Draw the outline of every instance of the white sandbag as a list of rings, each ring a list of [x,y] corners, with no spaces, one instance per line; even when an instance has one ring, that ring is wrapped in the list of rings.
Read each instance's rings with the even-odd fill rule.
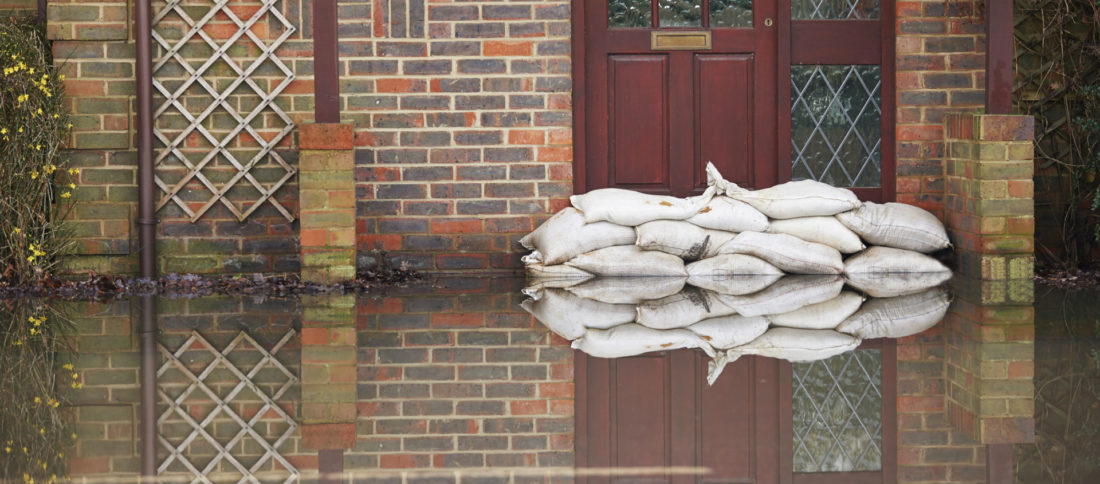
[[[919,333],[933,327],[943,319],[950,305],[950,295],[941,287],[910,295],[888,298],[872,298],[856,313],[838,326],[837,331],[851,334],[864,339],[883,338],[899,338]]]
[[[737,233],[706,229],[704,230],[708,237],[708,242],[700,259],[710,258],[722,254],[722,247],[727,243],[731,241],[736,237]]]
[[[689,276],[688,281],[689,285],[721,295],[740,296],[755,293],[763,290],[782,278],[783,274],[774,274],[770,275],[759,275],[705,276]]]
[[[636,304],[650,300],[660,299],[680,292],[684,288],[686,277],[602,277],[590,280],[583,283],[571,286],[567,290],[573,294],[585,298],[613,304]]]
[[[702,338],[691,331],[683,329],[663,330],[655,330],[636,324],[625,324],[606,330],[592,329],[586,330],[583,337],[572,342],[571,347],[582,351],[589,355],[602,358],[617,358],[633,356],[650,352],[672,350],[684,348],[700,348],[710,356],[714,356],[714,350]]]
[[[736,359],[736,355],[741,354],[757,355],[787,360],[793,362],[813,361],[827,358],[853,350],[860,344],[861,340],[848,334],[824,329],[819,330],[787,328],[772,328],[763,335],[745,345],[728,350],[726,359]]]
[[[860,309],[865,299],[862,295],[852,291],[844,290],[837,297],[818,303],[808,305],[790,312],[768,315],[767,319],[775,326],[788,327],[803,329],[834,329],[842,322]]]
[[[584,194],[571,196],[570,201],[573,206],[582,212],[586,222],[606,221],[621,225],[635,226],[654,220],[684,220],[697,214],[712,199],[715,189],[709,187],[704,194],[694,197],[682,198],[646,194],[629,190],[611,188],[597,189]]]
[[[836,218],[870,244],[911,250],[926,253],[949,247],[950,243],[943,224],[931,213],[915,206],[894,202],[882,204],[864,202],[860,207],[849,212],[838,214]]]
[[[768,230],[769,222],[766,216],[748,204],[725,196],[716,196],[696,214],[685,221],[704,228],[736,233],[748,231],[764,232]]]
[[[634,245],[628,245],[603,248],[577,256],[570,260],[566,264],[600,276],[608,277],[647,276],[651,277],[666,276],[682,277],[687,276],[683,260],[676,256],[658,251],[645,251]]]
[[[787,234],[769,234],[753,232],[744,232],[722,246],[721,251],[725,253],[748,254],[764,260],[790,274],[839,274],[843,272],[843,261],[840,253],[837,249],[821,244],[806,241]]]
[[[655,329],[664,329],[685,328],[706,319],[734,314],[734,310],[719,302],[715,294],[692,287],[686,287],[681,292],[661,299],[644,302],[637,306],[636,323]]]
[[[878,246],[874,246],[848,259],[845,264],[845,275],[851,285],[873,297],[892,297],[919,292],[940,285],[950,279],[952,275],[950,270],[936,259],[915,251]]]
[[[759,258],[743,254],[722,254],[708,258],[686,265],[685,269],[690,277],[722,277],[744,275],[782,275],[783,272],[771,264]]]
[[[636,245],[645,250],[658,251],[674,255],[686,260],[696,260],[716,251],[716,249],[733,238],[731,234],[704,229],[700,227],[684,221],[658,220],[636,226]]]
[[[785,313],[834,298],[842,291],[844,282],[840,276],[786,276],[762,291],[747,295],[739,296],[717,295],[718,301],[744,316],[753,316]]]
[[[745,202],[772,219],[785,219],[816,216],[828,216],[854,209],[860,205],[858,198],[850,190],[834,187],[820,182],[809,180],[794,181],[755,191],[742,188],[731,182],[724,180],[713,165],[707,164],[708,184],[718,189],[717,195],[724,193],[729,197]]]
[[[791,219],[773,221],[770,226],[769,233],[779,233],[791,235],[806,241],[826,245],[834,248],[844,254],[856,253],[866,248],[859,236],[841,223],[834,217],[803,217]]]
[[[636,311],[634,305],[604,303],[579,297],[560,289],[537,289],[524,292],[532,298],[522,302],[521,307],[536,318],[541,323],[563,338],[569,340],[573,340],[582,336],[586,327],[599,328],[608,328],[634,321]]]
[[[559,264],[581,254],[602,248],[620,245],[629,245],[635,243],[635,233],[632,227],[627,227],[606,222],[586,223],[582,214],[572,207],[567,207],[556,214],[520,240],[521,245],[536,252],[524,257],[524,263],[541,262],[548,265]]]
[[[687,328],[701,337],[716,350],[723,350],[749,343],[767,331],[769,326],[768,320],[763,317],[747,317],[735,315],[708,319],[692,325]]]
[[[546,265],[540,262],[536,262],[525,265],[525,267],[528,279],[573,279],[586,280],[595,276],[586,271],[570,266],[562,264],[550,265]]]

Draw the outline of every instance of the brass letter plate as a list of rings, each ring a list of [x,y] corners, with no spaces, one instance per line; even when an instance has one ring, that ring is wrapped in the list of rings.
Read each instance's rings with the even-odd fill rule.
[[[651,31],[651,50],[710,50],[712,47],[711,36],[711,32],[707,31]]]

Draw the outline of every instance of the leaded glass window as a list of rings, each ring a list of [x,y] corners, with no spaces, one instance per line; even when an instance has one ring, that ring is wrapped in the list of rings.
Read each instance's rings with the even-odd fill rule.
[[[709,6],[710,12],[710,23],[712,27],[752,27],[752,0],[710,0]]]
[[[702,16],[702,0],[658,0],[659,17],[660,27],[696,27],[701,26]]]
[[[652,17],[650,0],[609,0],[608,7],[608,23],[609,27],[650,27],[652,23],[651,19]]]
[[[880,470],[882,463],[882,359],[881,350],[871,349],[853,351],[823,360],[793,364],[793,471],[798,472],[843,472]]]
[[[881,70],[879,65],[795,65],[791,67],[792,106],[791,119],[792,163],[792,180],[811,179],[842,187],[877,187],[881,185]]]
[[[840,20],[873,19],[879,18],[879,0],[792,0],[791,9],[793,20]]]

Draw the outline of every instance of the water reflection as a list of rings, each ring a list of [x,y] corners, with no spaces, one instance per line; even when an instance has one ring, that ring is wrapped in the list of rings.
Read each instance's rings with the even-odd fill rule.
[[[155,440],[141,441],[141,313],[132,301],[59,303],[74,323],[46,365],[54,371],[71,362],[83,388],[51,384],[66,426],[78,435],[72,444],[58,440],[56,469],[84,482],[119,482],[139,476],[141,452],[151,444],[161,480],[227,482],[730,482],[984,482],[988,472],[1007,471],[1024,482],[1091,482],[1097,469],[1086,456],[1100,441],[1089,425],[1095,411],[1093,353],[1100,349],[1091,319],[1096,293],[1067,299],[1062,293],[1041,293],[1038,319],[1027,288],[956,281],[950,292],[938,287],[892,298],[866,297],[865,292],[829,278],[727,278],[701,288],[685,280],[598,280],[531,284],[519,279],[457,279],[364,298],[341,296],[281,300],[222,297],[157,301]],[[16,377],[14,390],[0,395],[1,408],[10,409],[32,389]],[[3,478],[21,482],[22,463],[17,474],[7,458]],[[0,428],[5,439],[14,436],[7,423]],[[1082,308],[1063,319],[1061,308]]]

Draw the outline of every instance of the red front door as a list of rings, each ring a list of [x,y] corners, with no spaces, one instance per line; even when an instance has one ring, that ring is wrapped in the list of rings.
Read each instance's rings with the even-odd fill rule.
[[[584,146],[577,147],[584,159],[584,170],[576,174],[584,190],[614,187],[681,196],[701,191],[706,185],[705,164],[712,161],[727,179],[748,187],[767,187],[777,182],[777,32],[775,0],[688,2],[665,0],[614,0],[574,3],[575,13],[582,21],[583,35],[576,33],[585,58],[575,75],[583,81],[583,118],[576,121],[584,130]]]

